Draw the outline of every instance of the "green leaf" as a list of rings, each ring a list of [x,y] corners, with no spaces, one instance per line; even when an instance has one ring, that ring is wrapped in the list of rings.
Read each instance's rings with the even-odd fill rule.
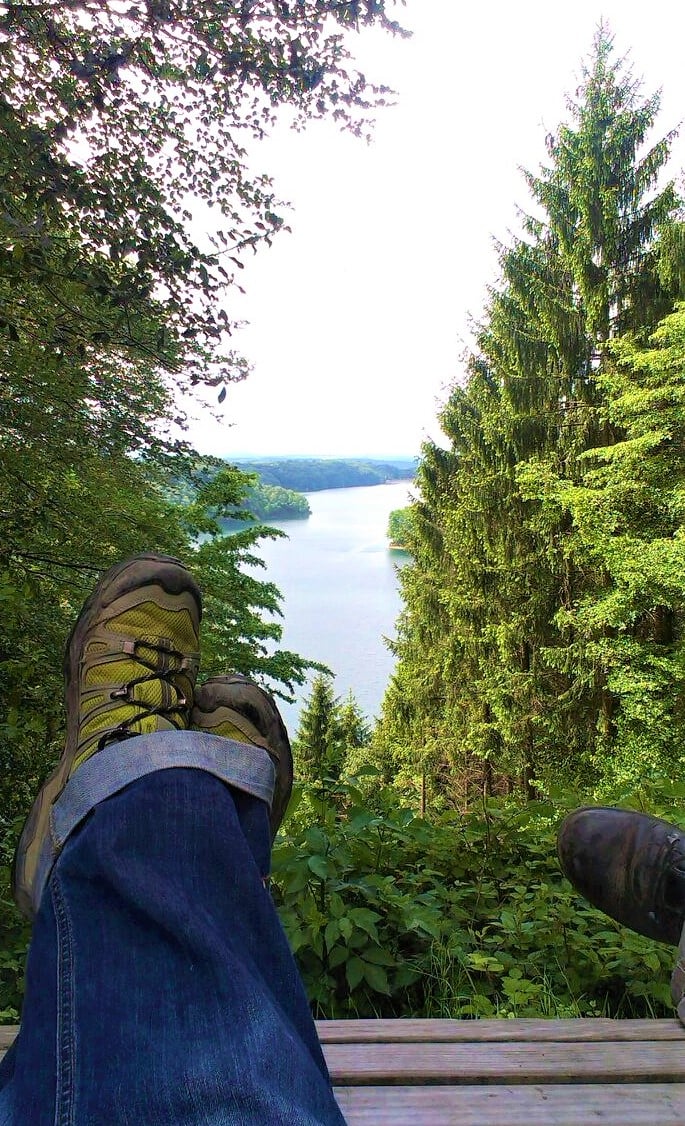
[[[315,855],[308,858],[308,866],[313,873],[323,880],[327,879],[329,875],[329,867],[326,858],[318,855]]]
[[[365,908],[352,908],[349,912],[349,918],[354,922],[355,926],[363,930],[373,938],[377,940],[377,933],[376,922],[380,917],[377,913]]]
[[[334,947],[329,953],[328,958],[328,963],[331,969],[335,968],[347,960],[348,956],[348,951],[342,944]]]
[[[365,969],[363,961],[354,955],[346,964],[346,978],[350,990],[354,990],[364,977]]]
[[[352,921],[348,917],[343,917],[338,920],[340,933],[344,938],[348,942],[354,930]]]
[[[330,920],[325,929],[325,940],[327,949],[330,950],[334,945],[340,934],[340,928],[338,922],[335,920]]]
[[[307,885],[310,877],[307,869],[303,866],[295,870],[293,874],[288,876],[285,884],[288,895],[293,896],[301,892]]]
[[[395,990],[399,988],[408,986],[416,982],[421,976],[417,970],[406,964],[402,964],[397,970],[393,977],[393,982]]]
[[[387,951],[378,946],[368,945],[364,951],[364,961],[376,964],[391,967],[396,965],[396,959]]]
[[[363,963],[363,974],[368,984],[377,992],[389,994],[390,992],[386,971],[382,966],[365,962]]]

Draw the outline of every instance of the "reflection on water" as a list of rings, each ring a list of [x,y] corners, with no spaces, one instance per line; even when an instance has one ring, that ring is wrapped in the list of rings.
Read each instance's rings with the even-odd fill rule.
[[[396,569],[406,557],[389,549],[386,534],[389,512],[408,503],[410,481],[370,487],[330,490],[306,494],[313,514],[307,520],[276,523],[290,538],[266,542],[259,549],[267,565],[266,577],[277,585],[283,594],[284,628],[282,646],[328,665],[336,675],[335,690],[341,697],[351,688],[367,716],[376,716],[394,661],[383,642],[383,636],[392,636],[400,605]],[[292,735],[307,688],[299,690],[296,704],[281,708]]]

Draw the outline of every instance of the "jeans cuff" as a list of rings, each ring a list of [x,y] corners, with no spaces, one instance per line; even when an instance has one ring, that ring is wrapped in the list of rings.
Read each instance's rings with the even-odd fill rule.
[[[51,810],[50,829],[43,842],[33,889],[33,899],[36,910],[53,866],[67,839],[97,805],[140,778],[157,771],[172,768],[195,768],[212,774],[230,786],[245,792],[265,802],[271,807],[275,781],[275,768],[268,754],[263,748],[238,742],[228,738],[201,732],[184,730],[156,732],[132,737],[106,746],[82,763],[71,777]]]

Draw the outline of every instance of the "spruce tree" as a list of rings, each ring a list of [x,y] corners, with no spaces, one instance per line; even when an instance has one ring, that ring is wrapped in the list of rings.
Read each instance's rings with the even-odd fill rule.
[[[370,725],[351,689],[344,700],[337,705],[337,723],[338,733],[343,746],[346,751],[366,746],[370,740],[371,732]]]
[[[338,719],[338,701],[334,694],[332,679],[322,674],[314,678],[310,694],[303,708],[294,742],[294,749],[298,776],[303,780],[321,785],[326,778],[339,777],[342,761],[342,752]]]
[[[677,198],[672,184],[658,190],[658,178],[668,155],[672,134],[642,153],[658,110],[658,97],[645,98],[623,60],[614,60],[611,35],[601,26],[576,99],[568,102],[569,120],[547,141],[548,165],[525,177],[533,199],[533,214],[522,214],[522,236],[500,250],[501,280],[491,292],[465,385],[455,387],[440,417],[450,448],[426,445],[418,478],[422,493],[414,523],[413,562],[403,577],[404,608],[398,630],[398,667],[384,705],[380,733],[395,746],[399,760],[410,756],[418,738],[431,752],[436,783],[441,777],[440,755],[453,775],[448,787],[453,795],[519,784],[532,797],[536,780],[598,776],[598,731],[604,753],[616,736],[614,690],[599,660],[584,681],[575,665],[577,655],[569,641],[569,615],[596,586],[596,575],[576,552],[573,508],[560,494],[560,482],[578,486],[584,477],[586,451],[614,444],[624,436],[617,416],[606,410],[607,386],[603,379],[607,341],[629,329],[644,339],[673,302],[681,272],[677,252]],[[670,271],[664,269],[658,236],[671,246]]]
[[[685,649],[683,637],[685,622],[685,306],[665,317],[645,346],[628,335],[611,343],[598,382],[603,395],[602,418],[620,437],[612,444],[589,449],[583,456],[580,482],[548,481],[548,488],[571,517],[570,546],[576,565],[586,577],[582,597],[556,617],[566,646],[552,655],[571,672],[573,695],[595,693],[594,710],[598,720],[593,752],[602,783],[636,784],[655,775],[670,775],[685,762]],[[613,705],[608,713],[602,705],[607,693]]]

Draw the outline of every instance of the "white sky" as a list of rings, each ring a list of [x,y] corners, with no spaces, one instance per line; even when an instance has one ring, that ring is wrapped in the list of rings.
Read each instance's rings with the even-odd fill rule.
[[[239,276],[247,296],[227,295],[230,315],[250,322],[233,340],[255,367],[245,383],[230,386],[218,420],[200,409],[188,435],[200,451],[229,457],[243,454],[360,455],[418,454],[424,436],[438,437],[436,412],[448,386],[459,376],[470,314],[478,315],[497,266],[491,237],[505,238],[515,221],[515,205],[528,203],[518,165],[536,169],[545,158],[544,139],[565,115],[564,96],[578,85],[581,59],[589,53],[595,26],[604,16],[615,34],[617,53],[630,55],[635,73],[643,77],[645,94],[663,89],[659,136],[685,119],[685,6],[671,0],[618,0],[559,2],[552,0],[488,0],[464,5],[460,0],[410,0],[398,18],[415,33],[408,42],[367,32],[352,41],[357,60],[367,76],[398,90],[397,106],[379,111],[372,145],[339,133],[332,123],[316,123],[303,135],[283,128],[256,149],[255,171],[272,174],[278,196],[294,205],[289,220],[293,233],[278,236],[272,248],[262,250]],[[685,143],[680,138],[673,151],[672,174],[678,177],[685,162]]]

